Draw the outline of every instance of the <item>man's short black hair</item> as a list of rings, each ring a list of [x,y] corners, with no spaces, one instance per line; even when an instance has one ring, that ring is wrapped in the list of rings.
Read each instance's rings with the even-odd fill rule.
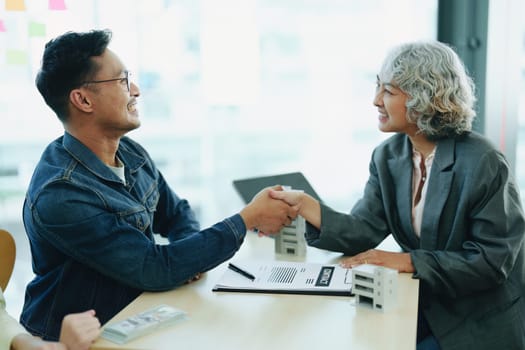
[[[68,101],[70,91],[78,87],[96,73],[99,68],[90,57],[102,55],[111,40],[112,34],[111,30],[93,30],[88,32],[68,32],[51,40],[46,44],[43,55],[41,68],[36,77],[36,85],[40,93],[49,107],[54,111],[62,122],[66,122],[68,115]]]

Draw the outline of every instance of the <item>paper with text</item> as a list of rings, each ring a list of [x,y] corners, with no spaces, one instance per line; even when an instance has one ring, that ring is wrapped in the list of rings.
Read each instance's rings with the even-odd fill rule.
[[[285,262],[279,261],[271,262],[249,261],[239,261],[234,264],[256,277],[253,281],[241,274],[230,269],[227,269],[222,277],[213,288],[213,291],[258,292],[296,294],[344,295],[351,296],[352,277],[351,270],[347,269],[335,264],[307,263],[299,262]]]

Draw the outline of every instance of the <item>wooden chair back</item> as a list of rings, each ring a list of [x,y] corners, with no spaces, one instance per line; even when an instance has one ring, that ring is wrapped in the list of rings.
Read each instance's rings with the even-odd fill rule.
[[[0,229],[0,288],[5,291],[6,288],[13,271],[15,261],[16,253],[16,247],[15,242],[12,235],[7,231]]]

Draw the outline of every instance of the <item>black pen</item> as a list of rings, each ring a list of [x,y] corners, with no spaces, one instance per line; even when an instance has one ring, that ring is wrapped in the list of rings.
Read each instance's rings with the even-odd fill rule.
[[[231,263],[229,263],[228,266],[228,268],[236,272],[253,281],[254,279],[255,281],[255,276],[248,272]]]

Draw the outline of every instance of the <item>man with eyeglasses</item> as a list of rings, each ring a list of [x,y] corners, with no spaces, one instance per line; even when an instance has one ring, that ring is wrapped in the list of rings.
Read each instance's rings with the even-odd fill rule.
[[[124,135],[140,126],[137,98],[141,95],[138,86],[130,80],[130,74],[116,54],[108,48],[111,37],[111,31],[95,30],[83,33],[68,32],[48,42],[44,51],[41,68],[36,79],[36,84],[45,101],[63,123],[65,133],[46,148],[35,170],[27,192],[23,210],[24,225],[30,241],[35,277],[27,286],[21,322],[32,334],[51,340],[58,340],[61,320],[67,314],[94,308],[102,325],[144,291],[162,291],[171,289],[196,278],[202,273],[231,258],[240,247],[247,229],[257,228],[262,231],[275,232],[296,216],[296,210],[283,202],[269,198],[269,189],[262,190],[242,211],[202,231],[189,204],[172,191],[148,154],[141,146]],[[156,245],[153,234],[159,234],[170,240],[168,245]]]

